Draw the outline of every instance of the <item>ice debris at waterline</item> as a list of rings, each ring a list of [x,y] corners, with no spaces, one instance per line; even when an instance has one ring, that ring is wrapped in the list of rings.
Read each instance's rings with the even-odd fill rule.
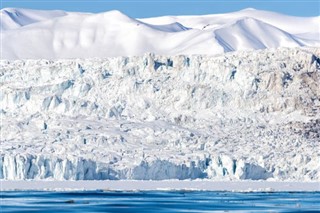
[[[320,69],[319,48],[283,48],[276,49],[231,53],[215,56],[180,56],[168,57],[149,54],[139,57],[125,57],[101,59],[67,60],[25,60],[13,61],[1,60],[1,138],[0,179],[53,179],[57,180],[118,179],[188,179],[205,178],[221,180],[252,179],[300,180],[298,181],[320,180],[320,144]]]

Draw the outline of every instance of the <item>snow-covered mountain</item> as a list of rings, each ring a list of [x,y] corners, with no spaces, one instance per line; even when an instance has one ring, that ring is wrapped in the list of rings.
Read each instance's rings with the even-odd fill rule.
[[[320,17],[311,17],[305,18],[288,16],[271,12],[248,9],[232,13],[200,16],[170,16],[142,19],[131,18],[118,11],[113,11],[97,14],[56,11],[42,11],[23,9],[6,8],[1,10],[1,27],[2,59],[40,59],[83,58],[119,56],[140,56],[148,52],[164,55],[193,54],[205,54],[213,55],[236,50],[250,50],[270,48],[307,46],[316,47],[320,46]]]
[[[70,179],[184,179],[207,178],[220,180],[255,179],[300,180],[298,181],[320,180],[320,83],[320,55],[319,48],[282,48],[278,49],[228,53],[216,56],[160,56],[149,53],[139,57],[124,57],[101,59],[27,60],[10,61],[2,60],[0,65],[1,143],[0,168],[0,178],[9,179],[53,179],[57,180]],[[243,24],[249,23],[258,24],[255,20],[250,18],[245,20]]]

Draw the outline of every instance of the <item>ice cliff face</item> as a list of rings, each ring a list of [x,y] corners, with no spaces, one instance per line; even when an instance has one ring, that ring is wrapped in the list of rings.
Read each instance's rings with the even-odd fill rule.
[[[0,179],[41,179],[52,178],[57,180],[72,179],[194,179],[199,178],[224,179],[253,179],[320,180],[320,145],[320,68],[319,49],[284,49],[232,53],[216,56],[184,56],[166,57],[149,54],[139,57],[125,57],[101,59],[69,60],[39,60],[1,61],[0,77],[1,81],[1,142]]]

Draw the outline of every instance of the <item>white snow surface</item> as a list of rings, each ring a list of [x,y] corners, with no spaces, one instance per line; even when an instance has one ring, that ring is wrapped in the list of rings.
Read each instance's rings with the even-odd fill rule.
[[[142,19],[134,19],[118,11],[111,11],[97,14],[56,11],[42,11],[12,8],[3,8],[1,12],[1,33],[2,59],[53,59],[105,57],[126,56],[141,56],[146,53],[151,52],[162,55],[199,54],[214,55],[237,50],[252,50],[269,48],[311,46],[309,47],[320,47],[320,17],[298,17],[288,16],[272,12],[251,9],[247,9],[232,13],[196,16],[170,16]]]
[[[320,175],[320,84],[320,48],[281,48],[246,52],[241,51],[214,56],[200,55],[163,56],[152,54],[144,54],[144,56],[89,59],[37,60],[0,60],[1,141],[0,178],[11,180],[34,179],[69,180],[111,180],[128,179],[143,180],[188,179],[236,180],[240,179],[269,180],[320,181]]]
[[[35,10],[27,9],[5,8],[0,10],[1,22],[0,29],[3,31],[16,29],[27,25],[59,17],[67,15],[68,13],[64,11],[60,11],[56,10],[48,11]]]

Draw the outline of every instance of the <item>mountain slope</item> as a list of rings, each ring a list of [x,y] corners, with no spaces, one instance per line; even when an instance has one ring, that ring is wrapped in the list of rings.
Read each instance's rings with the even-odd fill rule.
[[[4,31],[5,30],[10,30],[15,29],[31,24],[51,19],[58,17],[65,16],[68,14],[67,12],[58,10],[46,11],[37,10],[25,9],[5,8],[0,11],[1,21],[0,29]]]
[[[320,17],[295,17],[268,11],[257,10],[250,8],[242,10],[236,12],[221,14],[216,14],[197,16],[167,16],[151,18],[139,19],[145,23],[162,24],[166,24],[174,22],[178,22],[182,24],[187,27],[198,29],[215,29],[227,24],[234,23],[240,19],[249,18],[253,18],[276,27],[292,34],[300,34],[310,32],[319,31],[319,27]],[[304,27],[297,27],[302,26]]]
[[[292,35],[273,26],[262,22],[252,18],[246,18],[238,21],[234,24],[218,29],[214,31],[216,38],[219,42],[225,49],[226,52],[231,51],[241,50],[256,49],[275,48],[280,47],[298,47],[303,45],[299,40]]]

